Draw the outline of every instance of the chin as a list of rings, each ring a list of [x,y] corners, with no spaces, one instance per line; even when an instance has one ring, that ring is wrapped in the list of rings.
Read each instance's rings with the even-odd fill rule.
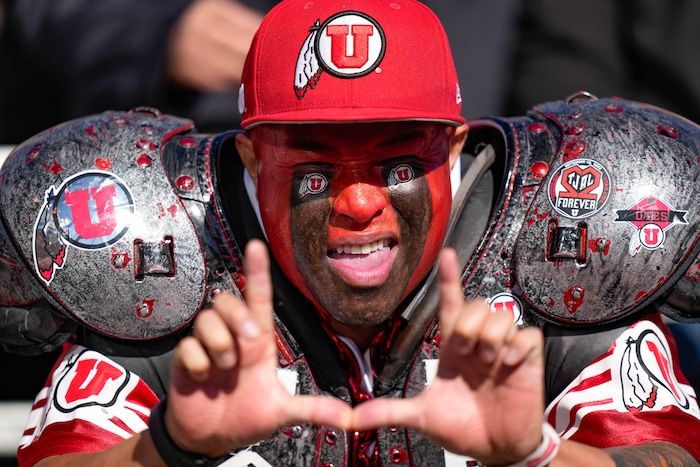
[[[373,328],[385,323],[392,313],[390,312],[377,315],[367,316],[360,313],[352,313],[351,315],[334,313],[330,315],[333,319],[342,324],[348,326],[368,328]]]

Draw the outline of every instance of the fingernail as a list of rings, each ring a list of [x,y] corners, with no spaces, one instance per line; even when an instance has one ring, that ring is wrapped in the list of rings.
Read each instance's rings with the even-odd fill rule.
[[[252,320],[247,320],[241,324],[241,334],[246,337],[251,338],[257,338],[261,332],[260,328],[256,322]]]
[[[494,361],[495,357],[495,352],[493,348],[489,346],[481,346],[479,350],[479,352],[481,359],[487,363],[491,363]]]
[[[235,354],[232,352],[225,352],[220,354],[218,358],[218,364],[220,368],[227,369],[232,368],[235,364]]]
[[[471,351],[471,344],[469,341],[462,338],[458,338],[457,337],[455,346],[457,351],[459,355],[465,356],[468,355]]]
[[[507,365],[515,365],[520,361],[521,357],[520,352],[514,347],[508,346],[505,352],[503,363]]]

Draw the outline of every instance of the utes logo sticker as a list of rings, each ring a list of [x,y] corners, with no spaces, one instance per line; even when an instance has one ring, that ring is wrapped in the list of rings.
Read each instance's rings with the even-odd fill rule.
[[[402,164],[392,169],[389,175],[388,186],[392,186],[401,184],[406,183],[411,181],[415,178],[415,174],[413,169],[410,165],[406,164]]]
[[[94,171],[81,173],[69,178],[58,189],[53,185],[46,190],[43,204],[35,225],[33,242],[34,250],[34,261],[37,272],[48,285],[53,279],[56,271],[64,266],[67,244],[81,249],[92,250],[105,248],[117,242],[129,229],[134,212],[133,197],[124,183],[112,174]]]
[[[513,317],[513,322],[518,325],[523,325],[523,308],[518,298],[511,293],[503,292],[495,295],[488,300],[491,312],[495,312],[498,310],[508,311]]]
[[[608,199],[610,191],[610,178],[606,169],[598,161],[582,158],[578,158],[561,165],[550,177],[548,188],[548,198],[553,208],[563,216],[573,219],[580,219],[588,217],[599,211]]]
[[[654,250],[662,247],[664,242],[667,229],[677,224],[687,225],[685,216],[689,211],[677,211],[656,196],[651,195],[642,199],[626,209],[616,211],[617,217],[616,222],[627,222],[637,230],[637,235],[633,235],[630,240],[629,251],[630,255],[635,255],[642,247],[650,250]]]
[[[328,182],[325,176],[319,173],[314,173],[305,175],[300,183],[299,189],[298,193],[300,198],[302,198],[309,194],[316,194],[320,193],[324,191],[328,185]]]
[[[352,11],[347,11],[332,16],[321,24],[319,19],[309,30],[309,34],[303,44],[297,60],[294,86],[297,97],[301,99],[309,89],[315,88],[324,70],[338,78],[354,78],[363,76],[375,70],[383,59],[385,51],[385,34],[375,19],[363,13]]]

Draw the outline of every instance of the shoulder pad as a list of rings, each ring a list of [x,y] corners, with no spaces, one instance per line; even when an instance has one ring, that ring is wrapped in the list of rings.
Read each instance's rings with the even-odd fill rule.
[[[529,311],[539,318],[565,325],[589,325],[610,322],[635,313],[650,305],[659,306],[688,269],[700,250],[700,217],[697,206],[700,192],[700,126],[668,111],[640,103],[616,99],[589,98],[548,103],[537,107],[525,117],[506,119],[484,119],[470,123],[470,146],[488,143],[500,146],[504,159],[502,166],[502,188],[497,198],[490,225],[465,272],[465,290],[468,295],[491,297],[492,306],[512,308],[517,318],[526,319]]]
[[[152,109],[136,109],[129,112],[106,112],[70,121],[49,129],[19,145],[10,155],[1,169],[0,210],[2,221],[22,262],[51,303],[65,314],[106,335],[129,339],[151,339],[172,333],[188,323],[202,304],[206,285],[205,261],[196,232],[162,165],[160,157],[163,146],[173,137],[194,130],[190,120],[162,114]]]

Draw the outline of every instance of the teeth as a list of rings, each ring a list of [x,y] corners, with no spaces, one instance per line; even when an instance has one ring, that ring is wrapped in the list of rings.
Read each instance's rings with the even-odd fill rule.
[[[380,250],[390,245],[390,239],[384,239],[377,241],[362,245],[346,245],[336,248],[336,252],[340,254],[368,254],[375,251]]]

